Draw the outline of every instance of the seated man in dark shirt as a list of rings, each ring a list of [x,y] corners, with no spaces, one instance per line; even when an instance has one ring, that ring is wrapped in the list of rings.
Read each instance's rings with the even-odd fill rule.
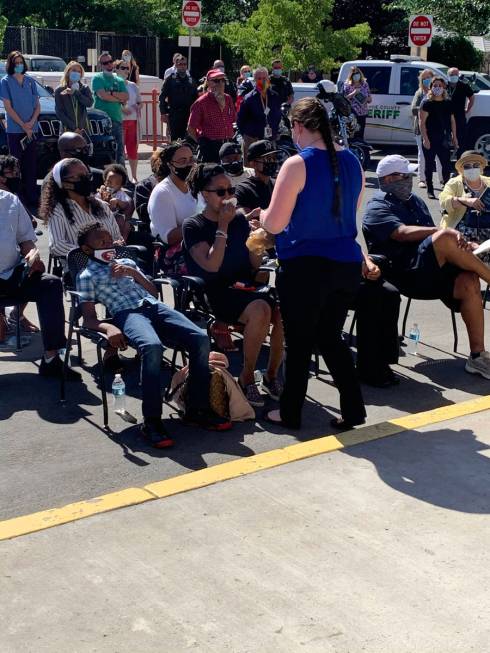
[[[270,141],[266,140],[261,140],[250,145],[248,152],[248,161],[250,166],[254,171],[253,176],[240,183],[236,188],[236,195],[238,206],[243,208],[247,214],[255,208],[267,209],[271,199],[273,188],[273,182],[271,178],[276,176],[279,165],[277,161],[277,152]]]
[[[441,299],[448,307],[460,310],[467,329],[471,353],[465,365],[466,371],[490,379],[490,354],[484,350],[484,324],[480,285],[480,278],[490,284],[490,269],[472,253],[473,245],[466,242],[460,233],[452,229],[440,229],[435,226],[430,213],[424,201],[412,193],[414,168],[403,156],[391,155],[380,160],[377,170],[381,192],[368,202],[363,221],[363,232],[370,254],[384,255],[390,261],[383,271],[386,279],[398,288],[402,294],[415,299]]]

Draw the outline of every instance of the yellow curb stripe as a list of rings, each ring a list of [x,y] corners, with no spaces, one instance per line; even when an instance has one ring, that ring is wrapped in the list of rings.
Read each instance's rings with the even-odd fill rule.
[[[66,505],[60,508],[55,508],[7,520],[0,522],[0,541],[42,530],[120,508],[138,504],[156,498],[142,488],[129,488],[124,490],[104,495],[88,500]]]
[[[224,481],[311,457],[398,434],[404,431],[417,429],[422,427],[490,409],[490,395],[470,400],[360,428],[337,435],[327,435],[316,439],[298,443],[282,448],[231,461],[162,481],[151,483],[141,488],[131,488],[65,506],[6,520],[0,522],[0,541],[35,532],[95,515],[200,488]]]

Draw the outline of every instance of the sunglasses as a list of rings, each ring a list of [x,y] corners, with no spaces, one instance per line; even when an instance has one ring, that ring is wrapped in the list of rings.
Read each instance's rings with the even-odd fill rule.
[[[231,186],[227,188],[213,189],[206,189],[206,192],[211,192],[215,193],[219,197],[224,197],[227,193],[230,197],[235,195],[235,187]]]
[[[129,71],[129,67],[125,66],[119,66],[118,69],[120,70],[124,70]]]
[[[480,164],[478,163],[468,163],[463,165],[463,169],[467,170],[472,169],[480,169]]]
[[[107,60],[103,61],[100,62],[102,66],[105,66],[113,63],[113,62],[112,58],[111,60]]]

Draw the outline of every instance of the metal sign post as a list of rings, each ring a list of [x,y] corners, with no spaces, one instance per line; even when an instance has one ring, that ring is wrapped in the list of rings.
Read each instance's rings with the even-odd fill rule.
[[[188,59],[188,69],[191,70],[192,42],[192,30],[200,26],[202,14],[201,11],[201,0],[184,0],[182,6],[182,25],[188,28],[189,32]]]

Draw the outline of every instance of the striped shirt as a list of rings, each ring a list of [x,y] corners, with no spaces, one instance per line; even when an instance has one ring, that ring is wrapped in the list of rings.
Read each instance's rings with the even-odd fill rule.
[[[60,203],[55,206],[51,215],[48,220],[48,226],[49,248],[50,254],[61,257],[66,257],[69,252],[78,246],[78,234],[81,228],[90,223],[95,222],[100,222],[110,233],[114,241],[123,240],[118,225],[108,205],[102,203],[103,211],[103,216],[97,217],[81,208],[79,204],[72,200],[68,199],[73,215],[73,222],[69,222],[63,209]]]

